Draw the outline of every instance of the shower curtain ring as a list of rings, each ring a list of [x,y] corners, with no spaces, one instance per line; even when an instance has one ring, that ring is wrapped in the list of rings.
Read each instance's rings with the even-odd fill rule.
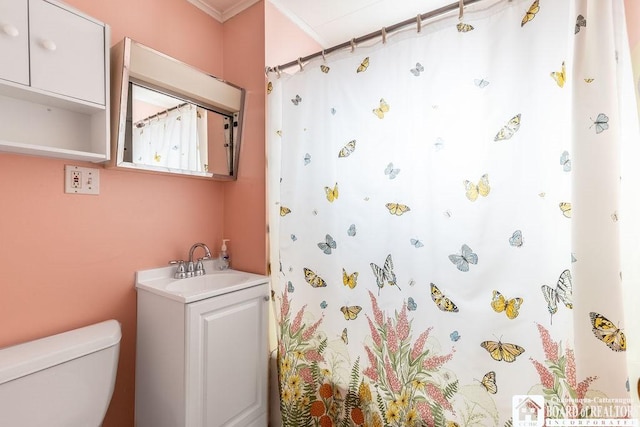
[[[301,57],[299,57],[297,61],[298,64],[300,68],[300,71],[304,71],[304,70]]]
[[[422,29],[422,17],[419,13],[417,16],[417,32],[420,33]]]
[[[352,38],[350,42],[351,46],[351,50],[352,54],[354,52],[356,47],[355,38]]]
[[[382,39],[383,44],[386,44],[387,38],[387,36],[386,27],[383,27],[381,31]]]
[[[321,57],[322,55],[323,62],[326,62],[325,52],[324,48],[321,52]]]
[[[462,21],[464,13],[464,0],[459,0],[459,20]]]
[[[276,66],[275,70],[277,75],[278,80],[281,76],[281,72],[279,66]]]

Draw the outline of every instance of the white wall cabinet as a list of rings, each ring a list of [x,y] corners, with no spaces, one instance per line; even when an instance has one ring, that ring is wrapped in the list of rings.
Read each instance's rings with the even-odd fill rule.
[[[74,9],[54,0],[0,0],[0,56],[6,60],[0,61],[0,150],[20,153],[98,162],[109,160],[109,81],[108,77],[110,32],[108,26]]]
[[[268,284],[266,283],[187,304],[138,288],[138,308],[136,374],[136,427],[266,427],[268,407],[268,351],[267,336]]]

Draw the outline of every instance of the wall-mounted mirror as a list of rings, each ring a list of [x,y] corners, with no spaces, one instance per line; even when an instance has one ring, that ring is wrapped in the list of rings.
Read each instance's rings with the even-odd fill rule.
[[[234,180],[237,176],[245,94],[244,89],[230,84],[132,40],[127,37],[111,49],[112,85],[112,166],[144,171],[185,175],[223,180]]]

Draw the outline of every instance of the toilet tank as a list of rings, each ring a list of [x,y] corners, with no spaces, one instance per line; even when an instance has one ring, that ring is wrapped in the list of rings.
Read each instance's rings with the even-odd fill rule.
[[[108,408],[113,392],[118,361],[121,332],[120,324],[114,319],[29,342],[0,349],[0,425],[16,427],[95,427],[100,426]]]

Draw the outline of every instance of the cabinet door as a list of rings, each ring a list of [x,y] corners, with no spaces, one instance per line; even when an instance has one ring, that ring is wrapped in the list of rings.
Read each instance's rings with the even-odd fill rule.
[[[105,39],[104,26],[44,0],[29,0],[31,72],[31,86],[40,89],[103,105],[105,104]]]
[[[187,425],[213,427],[244,427],[250,425],[266,425],[267,411],[268,363],[267,324],[268,288],[266,284],[189,304],[187,371]],[[262,417],[264,422],[256,421]]]
[[[29,85],[29,72],[28,17],[27,0],[0,0],[0,58],[0,78],[25,85]]]

